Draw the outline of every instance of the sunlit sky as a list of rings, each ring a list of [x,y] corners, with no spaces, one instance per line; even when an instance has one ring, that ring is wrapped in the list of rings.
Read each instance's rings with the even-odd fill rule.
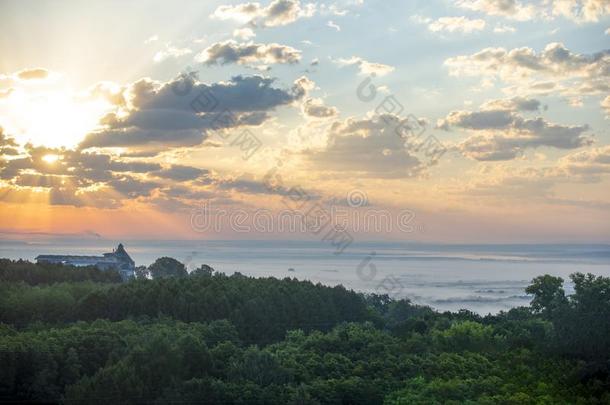
[[[0,239],[27,239],[37,235],[101,235],[108,238],[204,239],[258,238],[317,239],[313,232],[239,232],[229,226],[202,230],[191,224],[203,205],[213,214],[267,210],[274,216],[294,200],[292,190],[305,190],[311,203],[330,211],[336,205],[362,213],[367,210],[385,211],[397,222],[404,211],[412,213],[413,232],[353,230],[357,238],[450,242],[610,242],[610,0],[433,0],[429,1],[353,0],[314,2],[279,0],[250,3],[235,1],[5,1],[0,2],[0,181]],[[260,148],[247,150],[236,141],[253,134]],[[215,105],[203,105],[200,96],[211,94]],[[280,186],[270,187],[268,179],[281,179]],[[221,121],[227,111],[231,120]]]

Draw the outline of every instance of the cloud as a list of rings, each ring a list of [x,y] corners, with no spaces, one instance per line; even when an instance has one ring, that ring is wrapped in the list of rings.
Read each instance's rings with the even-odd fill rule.
[[[4,128],[0,127],[0,158],[4,155],[16,155],[19,153],[17,149],[18,145],[16,141],[11,137],[5,134],[3,129]]]
[[[602,147],[588,149],[570,154],[560,159],[559,164],[560,162],[559,168],[566,171],[573,176],[586,176],[590,179],[591,175],[610,174],[610,145],[601,146]]]
[[[512,33],[516,32],[516,29],[512,26],[500,24],[499,24],[495,26],[493,31],[496,33],[505,33],[509,32]]]
[[[244,27],[246,28],[241,28],[233,30],[233,36],[242,40],[246,40],[246,41],[256,36],[255,32],[250,28]]]
[[[473,133],[465,140],[457,144],[456,148],[467,157],[482,161],[511,160],[521,155],[526,149],[546,146],[561,149],[574,149],[589,145],[593,142],[585,133],[589,129],[588,125],[574,126],[566,126],[547,122],[542,117],[530,118],[525,118],[514,111],[536,111],[539,105],[537,100],[518,99],[496,100],[484,104],[481,111],[453,111],[443,120],[439,121],[438,128],[447,129],[454,127],[468,130]]]
[[[504,48],[486,48],[471,55],[464,55],[448,58],[444,63],[452,76],[470,76],[499,79],[511,85],[504,92],[521,94],[528,93],[539,93],[543,94],[554,91],[567,96],[601,94],[610,92],[610,50],[606,50],[590,55],[577,54],[569,50],[562,43],[550,43],[542,51],[537,53],[533,49],[525,47],[508,50]]]
[[[458,145],[458,149],[466,156],[475,160],[486,161],[511,160],[521,155],[525,149],[546,146],[564,149],[573,149],[592,144],[590,139],[581,135],[589,128],[585,126],[567,127],[546,123],[541,117],[536,120],[528,120],[523,127],[504,133],[473,135]]]
[[[514,97],[509,99],[505,99],[491,100],[484,103],[481,107],[482,110],[493,110],[516,111],[538,111],[541,105],[540,101],[536,99],[527,98],[523,97]]]
[[[275,0],[265,7],[256,2],[233,5],[223,5],[218,7],[210,17],[222,20],[234,20],[241,23],[247,23],[253,26],[272,27],[286,25],[294,22],[301,18],[307,18],[312,16],[316,13],[316,8],[315,4],[307,4],[302,6],[299,0]]]
[[[98,82],[87,90],[88,95],[93,99],[100,98],[104,99],[112,105],[121,107],[126,106],[127,102],[125,94],[126,88],[120,86],[114,83],[110,82]]]
[[[342,31],[341,30],[341,27],[337,24],[331,20],[330,19],[327,23],[327,26],[334,29],[338,32]]]
[[[275,43],[266,44],[247,42],[249,43],[238,43],[232,40],[216,43],[207,48],[196,57],[196,61],[211,65],[223,65],[236,63],[241,65],[272,64],[294,64],[299,62],[301,58],[301,51],[297,50],[292,47]]]
[[[131,199],[150,195],[151,191],[159,187],[158,183],[147,181],[143,181],[130,176],[117,176],[110,180],[107,184],[125,197]]]
[[[16,198],[27,198],[31,201],[35,200],[41,189],[47,193],[48,204],[55,205],[92,206],[103,208],[115,208],[122,204],[121,200],[148,196],[159,184],[146,180],[146,175],[162,169],[160,164],[138,160],[123,160],[107,154],[90,153],[62,148],[35,147],[27,143],[19,155],[8,159],[1,157],[0,176],[5,185],[0,196],[0,201],[12,201]],[[51,164],[43,158],[50,154],[60,157]],[[12,145],[13,141],[5,142]]]
[[[8,98],[14,91],[16,89],[12,88],[9,88],[5,90],[0,90],[0,99]]]
[[[206,170],[184,165],[171,165],[170,167],[151,173],[157,177],[179,181],[189,181],[194,180],[208,173],[208,171]]]
[[[461,15],[460,17],[442,17],[428,24],[428,29],[433,32],[448,32],[452,33],[454,32],[469,33],[475,31],[480,31],[484,29],[486,25],[485,21],[481,19],[470,19]]]
[[[163,165],[143,159],[123,159],[107,154],[60,148],[35,147],[30,144],[26,144],[19,156],[8,159],[4,155],[0,156],[0,177],[3,181],[0,190],[0,201],[15,202],[22,200],[34,201],[44,195],[44,202],[53,205],[89,206],[101,208],[117,208],[122,206],[125,200],[140,200],[147,203],[165,194],[166,199],[188,199],[203,195],[199,184],[214,184],[208,180],[209,170],[178,164]],[[168,195],[165,191],[179,188],[178,184],[189,182],[189,193]],[[0,145],[15,145],[14,141],[0,133]],[[58,155],[58,159],[51,164],[43,158],[49,154]]]
[[[514,0],[457,0],[455,2],[456,6],[462,8],[470,10],[482,12],[489,15],[496,16],[500,16],[522,21],[534,18],[538,11],[532,4],[525,5],[518,1]]]
[[[394,69],[394,67],[387,65],[379,63],[369,62],[359,57],[353,56],[348,59],[341,58],[334,61],[336,63],[342,66],[347,66],[354,65],[359,68],[359,73],[363,75],[368,75],[372,74],[382,76],[392,72]]]
[[[159,63],[167,59],[172,58],[178,58],[182,56],[188,55],[192,53],[192,50],[188,48],[177,48],[171,45],[167,45],[164,50],[159,51],[154,55],[153,60],[155,63]]]
[[[610,201],[591,200],[564,198],[556,195],[556,184],[574,183],[589,184],[599,182],[610,174],[610,145],[596,148],[589,148],[581,151],[573,152],[561,158],[551,166],[535,167],[517,167],[495,163],[496,164],[479,166],[478,173],[469,173],[468,180],[464,185],[458,188],[459,192],[469,196],[499,198],[504,202],[508,200],[524,200],[530,205],[536,201],[553,205],[578,206],[586,208],[601,209],[607,211],[610,207]]]
[[[596,22],[610,13],[610,3],[606,0],[536,0],[527,2],[515,0],[457,0],[453,3],[458,7],[487,14],[493,16],[498,16],[520,21],[537,20],[551,20],[557,17],[562,17],[579,23],[592,22]]]
[[[275,185],[277,186],[271,187],[267,182],[256,180],[248,175],[246,175],[235,178],[220,178],[214,179],[213,183],[218,189],[236,191],[241,193],[252,194],[279,195],[288,195],[289,193],[288,189],[282,186]],[[311,198],[315,195],[309,194]]]
[[[324,103],[321,99],[309,98],[303,102],[302,110],[305,116],[312,118],[321,119],[330,118],[338,115],[338,111],[336,107],[328,106],[324,105]]]
[[[351,118],[344,121],[335,121],[327,131],[327,142],[325,147],[316,149],[307,149],[302,152],[306,160],[318,170],[348,173],[353,176],[380,178],[403,178],[415,176],[421,172],[422,168],[419,160],[410,154],[404,140],[395,133],[394,129],[399,121],[406,125],[407,121],[393,115],[383,115],[359,120]]]
[[[597,22],[602,18],[610,14],[610,3],[606,0],[579,0],[575,1],[559,0],[551,1],[552,8],[551,12],[553,16],[561,16],[580,23],[587,22]]]
[[[428,24],[432,22],[432,19],[428,17],[423,16],[418,14],[414,14],[409,17],[409,19],[415,23],[420,24]]]
[[[447,129],[452,126],[468,129],[476,130],[491,129],[507,129],[513,122],[514,116],[510,111],[498,110],[499,111],[490,110],[477,112],[465,111],[453,111],[448,114],[446,118],[439,123],[438,128]]]
[[[208,84],[197,81],[194,76],[186,75],[164,83],[143,79],[132,84],[125,89],[126,105],[120,107],[118,111],[105,117],[103,121],[106,127],[99,131],[88,134],[78,147],[83,148],[126,147],[131,152],[161,151],[173,148],[194,146],[202,143],[207,137],[210,130],[234,128],[246,125],[259,125],[268,118],[268,112],[278,107],[291,104],[305,95],[306,91],[304,87],[306,78],[299,79],[291,89],[282,89],[274,87],[274,79],[257,76],[237,76],[228,81]],[[188,89],[187,94],[181,93],[182,89]]]
[[[601,107],[605,110],[606,113],[608,118],[610,118],[610,95],[608,96],[606,96],[600,103]]]
[[[156,153],[173,148],[194,146],[198,145],[205,139],[205,135],[199,130],[154,130],[150,129],[146,130],[132,127],[121,129],[112,129],[104,130],[90,134],[80,143],[79,147],[85,149],[95,147],[103,148],[106,147],[127,147],[133,150],[144,151],[150,150]]]
[[[157,35],[152,35],[144,41],[144,44],[147,44],[155,42],[159,40],[159,36]]]
[[[19,79],[24,81],[33,80],[43,80],[49,78],[49,70],[42,68],[31,68],[29,69],[25,69],[15,73],[15,76]]]

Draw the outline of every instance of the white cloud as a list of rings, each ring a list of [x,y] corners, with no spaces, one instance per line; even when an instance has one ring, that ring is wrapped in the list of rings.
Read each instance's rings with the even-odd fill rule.
[[[365,60],[360,57],[353,56],[348,59],[340,58],[334,62],[338,64],[344,66],[350,65],[354,65],[358,67],[360,74],[367,75],[374,74],[380,76],[382,76],[392,72],[394,69],[394,67],[387,65],[379,63],[369,62]]]
[[[607,115],[607,118],[610,118],[610,95],[608,96],[606,96],[600,103],[601,106],[605,111]]]
[[[169,45],[163,50],[159,51],[154,55],[153,60],[155,63],[159,63],[167,59],[172,58],[178,58],[182,56],[188,55],[192,53],[192,50],[188,48],[177,48],[173,46]]]
[[[503,90],[510,94],[530,94],[534,93],[545,94],[552,91],[570,97],[586,95],[610,93],[610,51],[606,50],[590,55],[577,54],[569,50],[561,43],[550,43],[541,52],[537,52],[530,48],[525,47],[508,50],[504,48],[486,48],[472,55],[463,55],[450,58],[444,62],[449,69],[449,73],[454,76],[470,76],[479,77],[483,80],[499,79],[511,85]]]
[[[341,32],[341,27],[335,23],[331,20],[330,19],[327,23],[327,26],[334,29],[339,32],[340,30]]]
[[[489,15],[496,16],[501,16],[517,20],[529,20],[535,17],[537,13],[537,9],[532,4],[525,5],[518,1],[514,0],[457,0],[455,3],[458,7],[470,10],[482,12]]]
[[[260,3],[245,3],[234,5],[225,5],[219,6],[211,16],[221,20],[234,20],[243,23],[248,23],[254,26],[272,27],[286,25],[296,21],[301,18],[307,18],[313,16],[316,11],[316,5],[312,3],[301,5],[300,1],[296,0],[273,0],[267,7],[263,7]]]
[[[494,32],[497,33],[513,33],[517,30],[512,26],[500,24],[499,24],[494,27]]]
[[[422,16],[417,14],[410,16],[410,20],[418,24],[427,24],[431,22],[432,20],[431,18]]]
[[[244,40],[248,40],[256,36],[255,32],[250,28],[244,27],[246,28],[235,29],[233,32],[233,36],[239,39]]]
[[[475,31],[480,31],[484,29],[486,25],[485,21],[481,19],[470,19],[461,15],[460,17],[442,17],[432,22],[428,26],[429,30],[433,32],[454,32],[469,33]]]
[[[597,22],[602,18],[610,14],[610,2],[607,0],[555,0],[551,2],[552,8],[551,12],[553,16],[561,16],[580,23],[585,22]]]
[[[560,169],[567,171],[570,175],[597,175],[606,173],[606,174],[610,173],[610,145],[606,145],[600,147],[588,149],[570,154],[560,159]]]
[[[146,44],[148,44],[159,40],[159,39],[158,35],[152,35],[152,36],[148,38],[143,42]]]
[[[350,118],[346,120],[333,122],[328,129],[326,145],[321,148],[307,149],[302,152],[307,161],[318,170],[336,172],[346,172],[356,176],[376,178],[404,178],[416,176],[422,172],[423,167],[419,159],[411,154],[405,144],[405,140],[398,136],[395,131],[396,125],[387,125],[391,121],[397,124],[408,125],[408,121],[393,115],[382,115],[371,118],[359,119]]]
[[[535,0],[531,1],[507,0],[455,0],[455,5],[462,8],[474,11],[478,11],[493,16],[499,16],[520,21],[524,21],[540,19],[551,20],[558,17],[562,17],[579,23],[590,22],[597,22],[602,18],[610,14],[610,2],[607,0]]]

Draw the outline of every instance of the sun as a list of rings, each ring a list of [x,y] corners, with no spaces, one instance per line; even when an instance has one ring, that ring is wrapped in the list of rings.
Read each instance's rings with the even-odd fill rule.
[[[51,91],[28,91],[24,89],[11,94],[7,110],[1,112],[3,120],[2,125],[16,137],[22,143],[29,142],[35,145],[50,147],[62,147],[73,148],[90,132],[98,127],[100,118],[108,111],[109,107],[107,102],[97,99],[88,99],[80,97],[68,89],[55,89]]]
[[[60,156],[55,154],[47,154],[42,157],[42,160],[46,162],[47,163],[52,164],[59,160]]]

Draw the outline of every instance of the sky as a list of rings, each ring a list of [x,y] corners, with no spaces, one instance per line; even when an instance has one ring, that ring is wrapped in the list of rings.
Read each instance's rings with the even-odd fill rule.
[[[462,243],[610,242],[610,0],[436,0],[424,1],[340,0],[324,2],[281,0],[254,2],[226,1],[15,1],[0,1],[0,114],[0,238],[26,240],[45,235],[69,235],[81,238],[220,239],[323,239],[337,229],[361,240],[399,240]]]

